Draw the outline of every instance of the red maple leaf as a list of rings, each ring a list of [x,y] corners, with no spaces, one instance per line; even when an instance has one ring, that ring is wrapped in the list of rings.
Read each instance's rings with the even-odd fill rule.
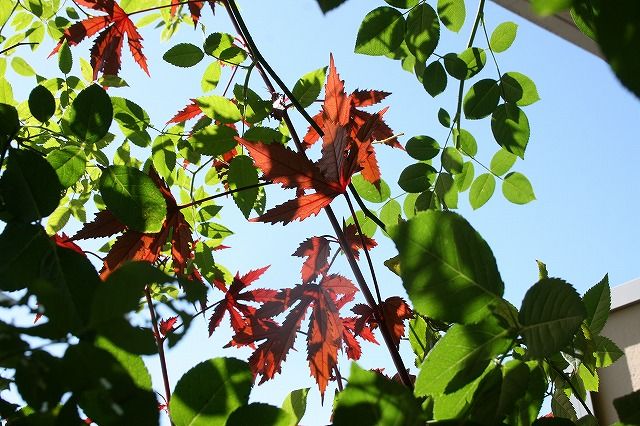
[[[340,80],[331,57],[323,112],[324,134],[321,159],[314,163],[302,153],[298,153],[280,144],[275,143],[267,144],[260,142],[251,142],[237,137],[238,142],[247,148],[257,167],[261,169],[266,179],[279,183],[286,188],[296,188],[297,197],[271,209],[261,216],[251,220],[285,224],[297,219],[303,220],[311,215],[316,215],[336,197],[345,192],[351,180],[351,176],[359,169],[358,161],[361,157],[358,147],[351,137],[349,114],[350,99],[344,92],[343,82]],[[316,191],[306,195],[305,190]]]
[[[201,16],[201,11],[204,5],[205,1],[193,1],[188,3],[188,7],[191,15],[191,17],[194,23],[195,28]],[[171,5],[170,13],[172,17],[175,16],[179,6],[183,4],[182,0],[172,0]],[[215,15],[215,6],[214,1],[206,1],[210,6]]]
[[[253,330],[253,335],[244,332],[234,336],[234,340],[246,343],[264,340],[256,349],[249,359],[253,375],[261,375],[260,384],[272,378],[281,371],[281,365],[295,341],[297,333],[308,310],[311,309],[311,313],[307,335],[307,351],[310,371],[323,395],[332,374],[332,370],[337,364],[337,354],[342,345],[343,333],[343,321],[339,314],[340,307],[352,300],[357,290],[351,281],[339,275],[334,274],[324,276],[318,284],[307,283],[278,291],[271,301],[264,303],[255,313],[255,318],[267,320],[288,311],[287,316],[280,327],[274,321],[263,323],[261,330]]]
[[[161,320],[159,326],[159,331],[162,336],[165,336],[172,331],[178,318],[176,315],[165,320]]]
[[[400,339],[404,336],[405,330],[404,321],[413,317],[413,313],[410,307],[401,297],[394,296],[388,298],[379,305],[379,311],[382,315],[382,318],[387,328],[391,334],[392,339],[396,346],[399,346]],[[373,329],[379,326],[378,322],[375,318],[374,311],[369,305],[359,304],[352,308],[352,311],[360,316],[356,321],[354,330],[355,334],[360,335],[361,331],[365,329],[367,325]]]
[[[113,235],[119,232],[123,232],[116,240],[103,262],[103,267],[100,272],[103,279],[123,263],[130,260],[145,261],[153,263],[157,260],[161,253],[163,246],[171,235],[171,253],[174,271],[180,275],[185,275],[189,259],[193,258],[193,242],[191,228],[181,212],[177,203],[163,179],[162,179],[152,167],[148,172],[165,199],[167,207],[167,215],[159,233],[144,233],[130,229],[121,223],[108,211],[103,211],[97,214],[93,222],[88,223],[69,240],[105,237]],[[188,276],[201,282],[200,275],[196,270]]]
[[[373,329],[368,325],[364,325],[358,330],[356,330],[356,326],[357,317],[349,317],[345,318],[341,318],[343,326],[343,341],[348,359],[357,360],[361,357],[362,352],[360,344],[356,339],[357,336],[372,343],[378,344],[373,333]]]
[[[368,251],[377,246],[377,242],[373,239],[368,237],[365,235],[361,235],[357,232],[357,228],[355,224],[348,224],[344,229],[344,234],[347,241],[355,258],[359,260],[359,250],[364,248]]]
[[[301,270],[301,274],[303,283],[307,283],[311,282],[320,275],[326,273],[329,266],[328,261],[330,250],[329,243],[330,241],[324,237],[311,237],[303,242],[293,254],[293,256],[303,257],[306,258]]]
[[[86,257],[86,255],[82,249],[76,244],[64,233],[60,234],[62,235],[56,234],[52,235],[51,238],[57,246],[65,248],[70,249]]]
[[[241,277],[238,272],[226,292],[225,298],[220,301],[214,310],[209,321],[209,336],[211,336],[222,320],[226,312],[229,312],[231,325],[235,333],[239,333],[246,327],[250,325],[250,320],[255,314],[257,308],[242,302],[254,302],[263,303],[272,300],[278,292],[276,290],[266,289],[256,289],[242,292],[252,283],[260,277],[270,266],[266,266],[257,270],[253,270]]]
[[[65,39],[70,46],[78,45],[84,39],[99,33],[91,50],[91,58],[90,62],[93,69],[93,80],[96,80],[99,72],[108,75],[118,75],[121,65],[122,49],[126,35],[131,53],[137,64],[149,75],[146,59],[142,51],[142,37],[126,12],[113,0],[76,0],[76,4],[90,8],[94,10],[106,13],[107,15],[89,17],[68,27],[64,32],[57,45],[49,56],[57,53]]]
[[[186,106],[172,117],[166,124],[176,123],[180,123],[197,117],[203,114],[203,112],[196,100],[197,99],[191,99],[191,103]]]

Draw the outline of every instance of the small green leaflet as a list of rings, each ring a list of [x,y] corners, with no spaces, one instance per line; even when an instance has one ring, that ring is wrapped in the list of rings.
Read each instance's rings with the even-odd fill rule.
[[[495,28],[491,36],[490,40],[489,45],[492,51],[498,53],[505,51],[510,47],[515,39],[517,32],[518,25],[512,22],[503,22]]]
[[[172,47],[163,55],[163,59],[167,62],[175,66],[185,68],[194,66],[202,60],[204,56],[204,52],[199,47],[189,43],[181,43]]]
[[[302,76],[295,84],[292,91],[293,96],[297,99],[301,106],[306,108],[312,104],[319,96],[323,86],[325,78],[327,67],[323,67]]]
[[[464,162],[462,156],[459,151],[455,148],[451,147],[447,147],[442,151],[441,160],[443,168],[452,174],[456,174],[462,172],[463,162]]]
[[[501,95],[505,101],[521,106],[525,106],[530,105],[540,100],[535,83],[528,77],[522,73],[514,72],[507,72],[501,76]]]
[[[530,136],[530,129],[528,119],[525,113],[518,107],[509,103],[498,105],[492,115],[491,124],[492,132],[497,143],[508,151],[524,159],[524,155]]]
[[[280,408],[264,403],[253,402],[247,405],[242,405],[232,412],[224,424],[226,426],[244,426],[256,423],[257,420],[273,426],[283,426],[296,425],[295,418],[288,412]]]
[[[440,24],[435,10],[428,3],[422,3],[411,9],[408,15],[406,25],[405,41],[409,50],[416,58],[420,62],[425,62],[434,51],[438,44],[440,36]]]
[[[208,36],[203,45],[203,49],[205,53],[229,64],[236,65],[241,64],[247,57],[247,53],[239,47],[234,45],[234,38],[231,34],[225,33],[213,33]]]
[[[469,194],[469,200],[471,205],[474,210],[479,208],[485,204],[490,199],[494,192],[496,183],[493,175],[489,173],[484,173],[476,178],[471,187]]]
[[[366,180],[359,174],[352,177],[352,182],[358,193],[364,200],[375,203],[382,203],[389,199],[391,192],[389,186],[384,180],[380,180],[378,188],[374,185]]]
[[[385,204],[380,211],[379,218],[385,225],[387,227],[393,226],[398,224],[402,217],[402,210],[400,205],[397,201],[392,199]]]
[[[161,176],[166,180],[171,181],[171,174],[176,166],[177,156],[175,150],[175,144],[172,138],[167,135],[159,135],[154,140],[152,146],[152,160],[154,167],[159,174]]]
[[[196,99],[199,106],[207,116],[224,124],[233,123],[242,120],[242,115],[236,105],[228,99],[221,96],[214,95],[210,96],[202,97]]]
[[[63,74],[69,74],[72,68],[73,62],[73,58],[71,50],[66,39],[65,39],[59,51],[58,58],[58,66],[60,70]]]
[[[307,406],[307,396],[309,392],[310,388],[301,388],[293,391],[289,393],[285,399],[282,404],[282,409],[291,415],[292,419],[291,426],[296,426],[305,414]]]
[[[603,329],[609,315],[609,312],[611,308],[611,293],[607,274],[603,277],[601,281],[589,289],[582,298],[587,312],[587,317],[586,322],[592,334],[599,334]]]
[[[517,156],[502,148],[493,155],[490,165],[491,172],[499,176],[500,176],[508,172],[515,163],[517,159]]]
[[[56,108],[55,98],[49,90],[39,84],[30,93],[28,101],[29,109],[32,115],[40,122],[46,122],[54,115]]]
[[[430,187],[437,172],[433,167],[425,163],[416,163],[406,167],[401,173],[397,184],[405,191],[411,193],[418,193],[424,191]]]
[[[466,118],[471,119],[481,119],[492,114],[498,105],[500,98],[500,87],[497,81],[490,79],[484,79],[475,83],[470,88],[463,100],[463,110]]]
[[[408,9],[413,7],[419,3],[419,0],[385,0],[385,2],[392,6],[404,9]]]
[[[448,74],[459,80],[466,80],[476,75],[482,70],[486,63],[486,52],[482,49],[473,47],[465,50],[459,54],[449,53],[444,56],[444,66]]]
[[[426,91],[433,97],[434,97],[443,92],[447,86],[447,75],[444,67],[440,61],[436,60],[426,66],[422,74],[422,83]]]
[[[438,143],[434,138],[424,135],[416,136],[409,139],[406,144],[405,149],[411,157],[417,160],[424,161],[429,160],[437,156],[440,151],[440,147]]]
[[[80,147],[73,145],[67,145],[53,150],[47,155],[46,159],[54,169],[63,188],[67,188],[75,184],[83,175],[86,169],[86,156],[84,152]]]
[[[210,125],[192,134],[189,140],[196,151],[201,154],[206,155],[215,156],[226,153],[237,145],[235,138],[238,135],[236,130],[228,126],[216,125]]]
[[[15,56],[11,62],[11,66],[16,73],[22,76],[26,77],[30,77],[36,75],[35,71],[25,60],[20,57]]]
[[[113,106],[110,98],[106,91],[96,84],[93,84],[80,92],[74,100],[70,108],[67,109],[64,119],[68,122],[70,129],[82,142],[89,143],[96,143],[107,134],[113,118]]]
[[[462,172],[454,176],[454,180],[458,191],[463,192],[470,188],[474,180],[475,171],[474,166],[472,161],[466,161],[463,166]]]
[[[459,32],[463,25],[466,17],[466,9],[464,0],[438,0],[437,9],[440,20],[448,29],[454,32]]]
[[[233,158],[229,166],[228,177],[228,184],[230,190],[247,187],[258,184],[258,175],[257,170],[253,163],[252,159],[244,155],[240,155]],[[258,195],[258,187],[253,187],[236,192],[232,194],[234,201],[245,217],[248,218],[255,203]]]
[[[515,204],[525,204],[536,199],[532,186],[528,179],[522,174],[518,172],[511,172],[505,176],[502,185],[502,192],[506,199]]]
[[[201,81],[201,88],[203,92],[208,92],[214,90],[219,82],[222,73],[220,62],[215,61],[208,66],[203,74]]]
[[[391,54],[401,45],[404,36],[405,22],[402,13],[394,8],[383,6],[373,10],[366,15],[358,31],[355,48],[355,52],[361,54],[376,56]]]
[[[167,212],[165,199],[149,176],[139,170],[121,165],[108,167],[102,173],[99,186],[101,195],[108,209],[123,223],[132,229],[141,232],[153,233],[160,231]]]
[[[468,156],[472,157],[476,155],[478,150],[477,143],[476,139],[470,132],[465,129],[460,129],[454,128],[453,133],[456,146],[461,152]]]

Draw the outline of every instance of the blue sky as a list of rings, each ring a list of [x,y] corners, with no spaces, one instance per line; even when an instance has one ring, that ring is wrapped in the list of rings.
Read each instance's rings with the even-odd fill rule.
[[[542,100],[525,109],[531,125],[531,137],[524,161],[518,160],[513,169],[525,173],[533,184],[537,200],[521,207],[505,201],[498,186],[492,199],[478,211],[471,210],[466,194],[462,194],[459,211],[481,233],[493,250],[506,287],[506,297],[518,307],[528,287],[537,280],[536,258],[546,262],[551,275],[564,278],[582,293],[608,272],[612,286],[640,277],[637,257],[640,232],[637,221],[640,169],[635,164],[640,155],[640,103],[617,82],[606,63],[488,1],[485,12],[488,31],[506,20],[519,24],[517,39],[509,51],[497,55],[501,71],[519,71],[534,79]],[[413,75],[401,70],[399,63],[385,58],[354,55],[353,48],[358,26],[366,13],[384,2],[352,0],[324,17],[313,0],[282,0],[276,3],[244,0],[239,6],[263,54],[290,87],[304,73],[327,65],[330,51],[348,91],[358,88],[374,88],[394,93],[383,103],[391,107],[384,119],[397,132],[404,132],[403,143],[413,135],[429,135],[443,142],[448,132],[436,120],[440,106],[454,114],[456,89],[451,88],[433,100]],[[159,32],[147,27],[142,32],[152,80],[131,61],[125,61],[122,74],[132,88],[111,90],[110,94],[129,98],[143,106],[159,126],[200,93],[200,79],[206,63],[186,72],[161,61],[162,54],[177,42],[189,41],[198,44],[212,31],[232,31],[222,8],[218,8],[215,18],[209,9],[203,9],[204,33],[183,26],[171,42],[159,44]],[[231,202],[222,210],[222,221],[237,233],[225,242],[233,248],[216,254],[216,259],[235,272],[273,265],[258,283],[277,288],[294,285],[299,279],[300,259],[289,256],[305,238],[332,232],[325,214],[286,226],[247,223]],[[329,387],[324,408],[308,372],[303,335],[297,343],[298,352],[291,352],[280,376],[254,389],[252,399],[279,405],[290,390],[311,386],[309,413],[302,422],[308,425],[327,424],[333,388]],[[249,350],[221,350],[231,334],[223,329],[209,340],[205,321],[194,322],[187,337],[167,355],[172,385],[194,364],[214,356],[248,356]],[[381,264],[395,253],[393,244],[379,233],[375,237],[380,244],[372,253],[384,297],[403,293],[401,282]],[[402,169],[413,162],[405,153],[382,146],[377,149],[384,178],[392,187],[393,196],[403,193],[395,183]],[[477,122],[463,121],[463,127],[471,130],[479,143],[479,160],[487,165],[497,147],[491,134],[488,118]],[[394,370],[385,348],[365,344],[362,365],[367,368],[384,367],[391,375]],[[464,50],[471,24],[470,15],[459,35],[445,34],[436,52],[442,54]],[[51,47],[45,46],[35,52],[34,63],[57,76],[56,60],[44,61]],[[34,81],[11,76],[17,99],[25,99]],[[279,194],[271,188],[268,207],[295,194]],[[73,48],[74,57],[88,57],[89,42]],[[405,341],[400,346],[407,365],[413,367],[409,345]],[[149,363],[158,390],[162,381],[155,361]],[[497,78],[493,65],[489,60],[481,78]],[[251,87],[264,93],[264,86],[255,72]],[[336,270],[350,277],[346,263],[340,260]],[[306,124],[296,117],[299,133],[305,132]],[[468,16],[475,12],[475,4],[468,3]],[[336,210],[348,216],[338,199]],[[476,45],[486,47],[481,32]],[[348,373],[347,362],[341,363],[341,372]],[[230,73],[225,69],[221,87]]]

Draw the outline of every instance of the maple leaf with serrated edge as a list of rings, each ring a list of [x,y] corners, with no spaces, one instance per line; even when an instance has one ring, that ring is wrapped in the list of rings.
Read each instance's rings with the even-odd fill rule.
[[[330,252],[329,241],[326,237],[311,237],[300,244],[300,245],[292,255],[294,256],[306,258],[301,269],[301,274],[303,283],[307,283],[311,282],[320,275],[326,273],[329,266],[328,261]]]
[[[359,250],[364,248],[368,251],[377,246],[377,242],[373,239],[364,235],[361,236],[357,231],[357,228],[355,224],[350,224],[345,226],[343,231],[346,239],[353,254],[356,259],[359,259]],[[362,245],[364,240],[364,246]]]
[[[270,266],[268,266],[252,271],[242,276],[237,273],[232,283],[226,291],[225,298],[220,301],[214,310],[209,321],[209,336],[211,336],[224,317],[225,313],[229,312],[231,326],[236,334],[242,331],[246,326],[250,325],[249,321],[255,314],[257,308],[242,302],[249,302],[264,303],[273,299],[277,293],[277,290],[265,289],[256,289],[244,291],[247,287],[261,276]]]
[[[162,336],[165,336],[172,331],[178,318],[176,315],[165,320],[161,320],[159,324],[159,331]]]
[[[346,318],[341,318],[343,326],[343,341],[345,348],[345,352],[348,358],[354,360],[358,360],[361,356],[362,352],[360,343],[357,341],[356,336],[372,343],[378,344],[377,340],[376,340],[372,329],[369,325],[365,324],[356,332],[356,325],[357,317],[348,317]]]
[[[394,343],[398,348],[400,340],[404,335],[405,331],[404,321],[413,317],[413,312],[405,300],[400,297],[394,296],[388,298],[379,305],[380,310],[385,324],[392,337]],[[373,329],[379,326],[378,322],[375,318],[373,309],[370,306],[362,304],[358,304],[352,308],[352,311],[358,315],[354,330],[355,334],[359,334],[367,325]]]
[[[274,143],[250,142],[239,137],[235,139],[248,150],[256,166],[261,169],[266,179],[279,183],[286,188],[296,188],[297,197],[271,209],[257,218],[250,220],[275,223],[280,222],[285,224],[297,219],[302,220],[312,215],[316,215],[336,197],[345,192],[351,180],[352,175],[359,170],[358,160],[361,156],[357,144],[352,140],[349,119],[349,99],[344,92],[344,86],[337,73],[331,56],[326,90],[325,103],[323,109],[325,134],[323,138],[322,156],[315,164],[302,153],[295,152],[283,145]],[[305,190],[314,190],[314,193],[306,194]]]
[[[205,1],[194,1],[188,3],[189,11],[194,24],[194,28],[196,27],[199,20],[201,16],[201,11],[204,5]],[[183,5],[183,0],[172,0],[171,4],[170,13],[171,17],[175,16],[179,6]],[[215,15],[215,6],[214,1],[206,1],[210,6]]]
[[[278,291],[271,301],[264,303],[255,313],[255,318],[267,320],[286,312],[286,317],[280,326],[272,322],[262,325],[262,330],[255,332],[250,336],[245,332],[234,336],[234,341],[246,344],[264,340],[258,346],[249,359],[250,366],[254,376],[261,375],[260,384],[272,378],[281,371],[281,365],[294,343],[298,331],[309,309],[311,310],[307,340],[307,350],[310,372],[315,379],[323,396],[333,369],[337,364],[337,354],[342,345],[343,333],[343,322],[339,314],[340,307],[352,300],[357,290],[351,281],[337,274],[323,276],[318,284],[307,283]]]
[[[142,51],[142,37],[126,12],[113,0],[76,0],[75,3],[107,14],[106,16],[93,16],[76,23],[65,29],[61,38],[49,57],[58,52],[65,39],[70,46],[78,45],[84,39],[100,33],[95,40],[91,52],[91,58],[90,62],[93,70],[93,80],[96,80],[99,72],[104,74],[117,76],[121,66],[122,49],[126,35],[130,51],[136,63],[149,75],[146,59]]]
[[[191,103],[186,106],[172,117],[166,124],[177,123],[181,123],[200,116],[204,113],[195,99],[191,99]]]

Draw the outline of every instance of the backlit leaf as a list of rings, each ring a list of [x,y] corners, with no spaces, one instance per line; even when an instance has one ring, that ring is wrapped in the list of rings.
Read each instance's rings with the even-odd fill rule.
[[[229,165],[228,178],[229,189],[232,190],[258,184],[258,174],[251,158],[241,155],[233,158]],[[237,192],[232,194],[234,201],[245,217],[248,217],[256,201],[258,194],[258,187],[254,187]]]
[[[390,196],[391,192],[387,183],[382,180],[379,183],[379,188],[366,180],[359,174],[354,176],[353,176],[351,181],[358,193],[364,200],[376,203],[384,203]]]
[[[242,119],[242,115],[237,106],[228,99],[221,96],[214,95],[210,96],[197,98],[197,103],[203,112],[209,117],[222,123],[233,123]]]
[[[523,74],[516,72],[506,72],[501,78],[501,94],[506,101],[521,106],[525,106],[530,105],[540,100],[535,83],[528,77]]]
[[[295,84],[291,92],[301,105],[306,108],[316,101],[322,89],[325,78],[327,67],[323,67],[314,71],[312,71],[302,76]]]
[[[202,60],[204,56],[204,52],[198,47],[190,43],[181,43],[172,47],[163,55],[163,59],[167,62],[175,66],[185,68],[194,66]]]
[[[466,16],[465,0],[438,0],[437,10],[441,21],[448,29],[454,32],[459,32],[464,23]]]
[[[405,21],[402,13],[394,8],[383,6],[373,10],[366,15],[358,31],[355,48],[355,53],[377,56],[389,54],[397,49],[403,41],[405,25]]]
[[[79,93],[65,114],[65,118],[72,132],[84,143],[96,143],[108,133],[113,117],[113,106],[110,97],[100,86],[93,84]]]
[[[471,119],[480,119],[492,114],[498,105],[500,97],[500,87],[497,81],[490,79],[484,79],[474,83],[465,96],[463,102],[463,110],[466,118]]]
[[[432,159],[437,156],[440,151],[440,147],[437,141],[431,137],[422,135],[413,137],[407,141],[405,148],[408,154],[414,159],[423,161]]]
[[[429,188],[437,172],[433,167],[425,163],[416,163],[406,167],[402,172],[398,180],[398,184],[404,191],[412,193],[419,193]]]
[[[440,36],[440,24],[435,10],[428,3],[422,3],[411,9],[408,15],[406,26],[405,41],[410,52],[421,62],[425,62],[434,51],[438,43]]]
[[[506,199],[516,204],[525,204],[536,199],[530,182],[524,175],[518,172],[511,172],[505,176],[502,186],[502,192]]]
[[[530,129],[528,119],[525,113],[518,107],[512,104],[509,103],[498,106],[492,114],[491,125],[493,135],[498,144],[508,151],[524,159],[524,155],[530,136]]]
[[[484,173],[476,178],[471,187],[469,195],[469,200],[473,209],[478,209],[488,201],[494,193],[495,187],[495,179],[493,175],[488,173]]]
[[[40,122],[46,122],[54,115],[56,108],[55,99],[49,90],[39,84],[30,93],[28,101],[29,109],[32,115]]]
[[[601,281],[589,289],[582,298],[587,312],[586,322],[592,334],[598,334],[602,331],[608,318],[611,307],[611,293],[608,279],[608,275],[605,275]]]
[[[247,405],[243,405],[236,409],[228,418],[225,424],[227,426],[243,426],[254,423],[258,418],[261,423],[276,426],[287,426],[291,424],[294,419],[289,413],[282,409],[265,403],[254,402]]]
[[[86,169],[86,156],[83,150],[79,146],[69,145],[53,150],[47,155],[46,159],[54,169],[63,188],[67,188],[74,185],[83,176]]]
[[[465,50],[459,54],[451,53],[444,55],[444,66],[448,74],[459,80],[466,80],[476,75],[482,70],[486,63],[486,52],[482,49],[474,47]]]
[[[489,43],[490,47],[494,52],[499,53],[504,51],[508,49],[512,44],[515,39],[517,32],[518,25],[512,22],[503,22],[496,27],[491,35],[490,41]]]
[[[440,61],[436,60],[426,66],[422,74],[422,83],[426,91],[433,97],[434,97],[441,93],[446,89],[447,83],[447,75],[444,67]]]
[[[517,156],[502,148],[496,152],[492,158],[490,165],[491,172],[499,176],[500,176],[508,172],[515,163],[517,159]]]

